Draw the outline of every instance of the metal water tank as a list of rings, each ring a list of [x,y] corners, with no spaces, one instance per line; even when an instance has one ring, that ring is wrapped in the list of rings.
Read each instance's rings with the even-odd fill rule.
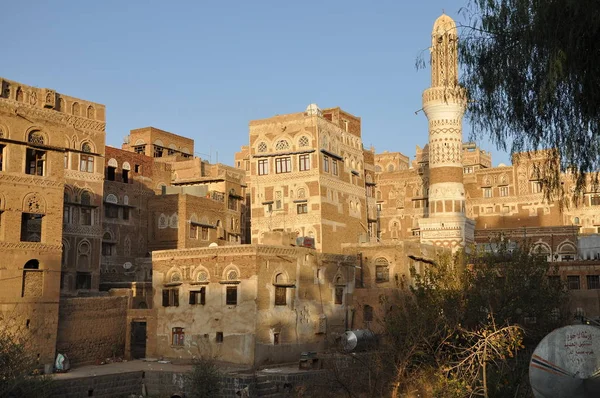
[[[344,351],[347,352],[363,351],[368,349],[374,346],[376,340],[375,336],[373,332],[367,329],[359,329],[361,330],[346,331],[341,337],[341,344]]]

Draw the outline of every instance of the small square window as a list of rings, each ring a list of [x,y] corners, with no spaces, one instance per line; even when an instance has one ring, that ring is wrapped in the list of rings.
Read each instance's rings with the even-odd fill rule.
[[[300,203],[298,204],[297,205],[297,214],[304,214],[308,213],[308,208],[307,203]]]
[[[580,277],[577,275],[573,276],[567,276],[567,282],[569,290],[579,290],[580,288]]]
[[[205,305],[206,289],[207,288],[203,287],[200,290],[190,291],[189,302],[190,305]]]
[[[600,276],[598,275],[587,275],[586,280],[587,278],[587,288],[591,290],[600,289]]]

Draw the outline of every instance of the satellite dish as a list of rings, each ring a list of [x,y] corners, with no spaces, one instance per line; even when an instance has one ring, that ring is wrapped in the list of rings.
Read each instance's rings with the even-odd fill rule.
[[[530,383],[536,398],[558,397],[581,398],[600,397],[600,380],[599,376],[600,370],[600,328],[588,325],[572,325],[557,329],[545,336],[535,349],[529,364],[529,371]]]
[[[218,247],[218,244],[215,242],[213,242],[209,244],[209,247]]]
[[[123,264],[123,268],[126,270],[130,269],[132,267],[132,263],[130,262],[126,262]]]

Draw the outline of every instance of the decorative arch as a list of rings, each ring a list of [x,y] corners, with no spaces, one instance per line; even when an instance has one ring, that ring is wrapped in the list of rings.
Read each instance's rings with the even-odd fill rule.
[[[110,158],[107,164],[109,168],[110,167],[118,168],[118,163],[116,159],[112,158]]]
[[[135,146],[145,145],[146,144],[144,140],[143,139],[140,139],[136,140],[136,141],[134,145]]]
[[[123,198],[123,204],[125,205],[129,205],[129,199],[128,195],[124,195]]]
[[[33,127],[28,130],[27,135],[27,142],[34,144],[42,145],[46,145],[48,144],[48,140],[46,134],[42,132],[39,128],[35,127]]]
[[[560,243],[558,247],[557,248],[557,253],[560,254],[575,254],[577,253],[577,249],[573,242],[569,241],[565,241],[561,243]]]
[[[298,140],[297,146],[300,148],[306,147],[310,146],[310,140],[308,136],[304,135],[302,135]]]
[[[190,154],[190,152],[189,148],[185,147],[183,147],[181,151],[182,153],[186,154]]]
[[[167,273],[165,280],[166,283],[175,283],[182,282],[184,273],[183,272],[179,267],[171,267]]]
[[[0,138],[9,138],[9,132],[8,127],[2,124],[0,124]]]
[[[79,116],[80,114],[80,106],[78,102],[74,102],[71,107],[71,113],[74,115]]]
[[[84,141],[81,146],[81,148],[82,152],[89,153],[94,152],[93,145],[94,144],[89,141]]]
[[[288,273],[284,270],[279,269],[272,273],[272,283],[275,285],[285,285],[290,283],[290,279]]]
[[[131,167],[129,163],[127,162],[123,162],[122,167],[123,170],[131,170]]]
[[[90,192],[91,191],[83,190],[80,195],[80,203],[83,205],[91,205],[92,203],[92,196]]]
[[[6,204],[6,200],[3,194],[0,191],[0,211],[5,210]]]
[[[94,107],[90,105],[87,109],[87,118],[91,119],[95,119],[95,111]]]
[[[70,249],[70,244],[68,240],[68,239],[63,238],[62,241],[61,263],[62,267],[66,268],[68,264],[68,256]]]
[[[111,231],[109,230],[105,230],[103,234],[102,240],[105,241],[113,241],[115,240]]]
[[[389,172],[394,172],[395,168],[394,164],[390,163],[389,165],[388,163],[387,170]]]
[[[23,202],[23,212],[30,213],[41,214],[45,214],[46,210],[46,204],[45,200],[43,196],[35,192],[25,195]]]
[[[234,264],[230,264],[224,268],[222,275],[222,280],[226,282],[230,282],[239,281],[241,278],[241,274],[239,268]]]
[[[202,265],[198,265],[195,269],[193,273],[193,280],[197,282],[206,283],[210,282],[210,273],[208,269]]]
[[[290,148],[290,140],[286,138],[283,138],[276,141],[275,148],[276,151],[282,151],[289,150]]]
[[[117,196],[111,193],[112,194],[107,194],[106,199],[105,197],[105,202],[113,204],[118,204],[118,200]]]
[[[268,148],[268,144],[264,141],[260,141],[257,145],[256,149],[257,153],[262,153],[267,152]]]
[[[154,141],[153,145],[160,146],[160,147],[164,147],[164,142],[163,144],[162,140],[158,139]]]
[[[375,172],[382,172],[382,167],[380,165],[376,165],[375,168]]]

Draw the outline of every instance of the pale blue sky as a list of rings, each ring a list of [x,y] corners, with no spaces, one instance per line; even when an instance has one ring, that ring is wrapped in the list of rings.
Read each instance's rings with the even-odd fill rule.
[[[149,1],[127,0],[75,1],[5,1],[2,5],[3,33],[0,40],[3,51],[0,76],[34,86],[52,88],[66,94],[104,104],[107,108],[107,144],[119,147],[130,129],[152,126],[195,139],[197,155],[213,160],[233,164],[233,153],[248,141],[249,120],[302,111],[313,101],[323,108],[337,106],[362,118],[364,146],[374,145],[377,151],[399,151],[413,158],[416,146],[427,142],[427,122],[423,113],[414,114],[421,106],[421,93],[430,83],[430,70],[415,70],[415,59],[429,46],[432,24],[442,11],[459,21],[458,11],[468,0],[380,1],[224,1]],[[508,161],[508,155],[497,151],[490,143],[482,141],[482,148],[492,151],[494,165]],[[470,126],[465,126],[465,138],[470,132]]]

